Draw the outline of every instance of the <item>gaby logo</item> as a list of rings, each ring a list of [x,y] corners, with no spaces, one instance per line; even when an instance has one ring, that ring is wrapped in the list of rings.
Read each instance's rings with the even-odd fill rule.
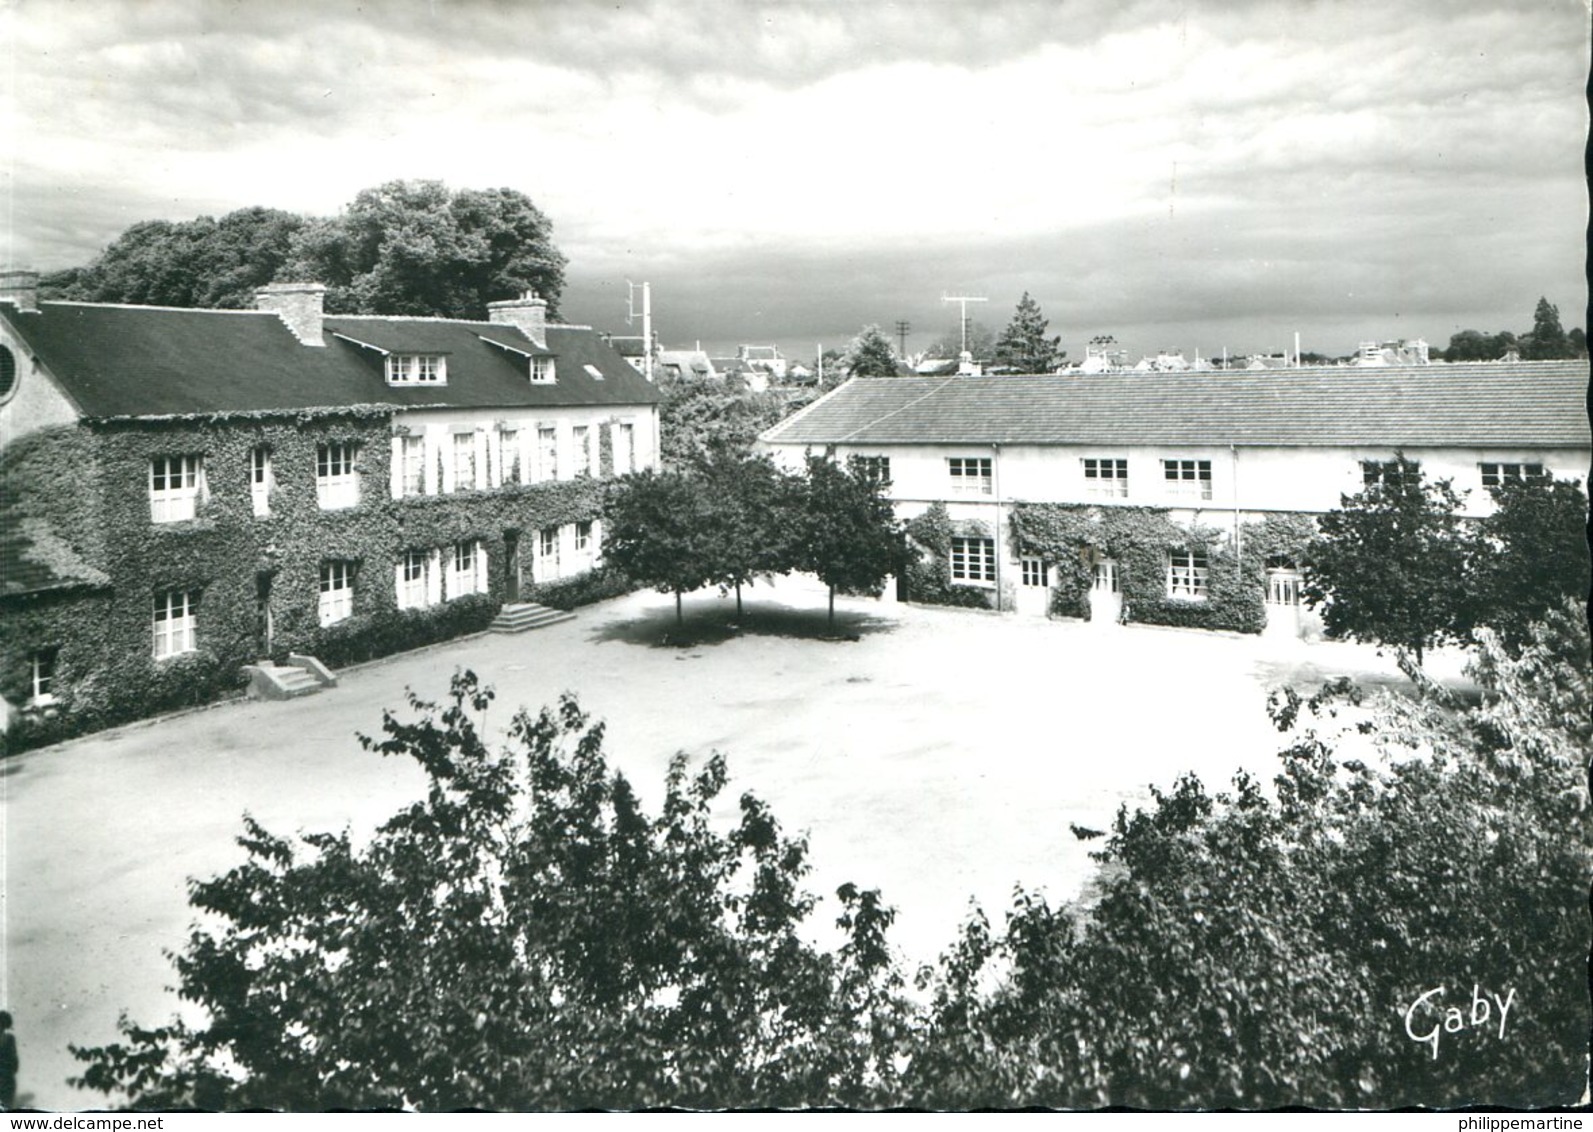
[[[1412,1002],[1404,1016],[1406,1033],[1414,1041],[1431,1043],[1433,1059],[1438,1059],[1442,1034],[1458,1033],[1468,1028],[1488,1026],[1495,1008],[1498,1014],[1498,1038],[1504,1039],[1508,1016],[1514,1004],[1515,989],[1510,987],[1504,999],[1490,992],[1486,997],[1480,992],[1480,984],[1474,984],[1469,1016],[1458,1006],[1442,1007],[1438,1001],[1446,994],[1446,988],[1441,986],[1425,991]],[[1418,1027],[1427,1025],[1427,1015],[1432,1017],[1431,1028],[1419,1032]]]

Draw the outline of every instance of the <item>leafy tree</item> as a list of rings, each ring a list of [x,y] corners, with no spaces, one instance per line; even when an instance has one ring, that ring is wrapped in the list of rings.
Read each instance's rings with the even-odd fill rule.
[[[551,242],[551,223],[524,194],[508,188],[454,192],[438,181],[394,181],[359,193],[343,215],[309,226],[297,242],[288,274],[326,283],[328,309],[348,313],[485,318],[487,303],[534,289],[549,302],[549,315],[556,317],[566,259]]]
[[[661,812],[647,814],[625,777],[607,769],[601,724],[591,723],[570,696],[538,715],[517,714],[505,749],[492,750],[483,732],[491,694],[469,672],[456,676],[445,708],[410,696],[413,721],[385,714],[381,740],[362,739],[369,751],[416,760],[428,778],[425,798],[392,816],[363,847],[344,833],[281,838],[245,818],[245,864],[192,888],[192,904],[207,917],[175,960],[182,996],[204,1014],[147,1030],[124,1019],[120,1042],[73,1052],[87,1066],[78,1084],[123,1098],[134,1107],[516,1109],[877,1105],[895,1086],[895,1040],[906,1014],[885,934],[893,915],[874,892],[841,887],[843,945],[832,954],[804,942],[802,930],[815,905],[800,886],[808,868],[805,840],[785,836],[763,802],[743,794],[737,822],[727,834],[713,811],[729,775],[719,754],[690,776],[683,755],[671,763]]]
[[[881,493],[880,485],[854,467],[845,467],[830,459],[809,455],[805,479],[793,493],[795,516],[794,567],[815,575],[829,587],[828,620],[831,630],[834,626],[834,600],[836,592],[878,595],[886,577],[896,569],[900,553],[900,539],[892,505]]]
[[[973,318],[968,318],[966,332],[967,349],[975,359],[992,358],[996,348],[996,336],[991,329]],[[963,329],[959,324],[933,340],[926,351],[926,356],[934,358],[957,359],[963,347]]]
[[[1443,355],[1448,362],[1470,362],[1497,361],[1504,357],[1509,350],[1517,347],[1517,338],[1513,333],[1505,331],[1495,335],[1486,335],[1478,331],[1467,329],[1452,335],[1448,348]]]
[[[1514,656],[1484,629],[1472,673],[1485,690],[1483,703],[1468,708],[1419,678],[1419,698],[1387,698],[1369,712],[1346,680],[1303,703],[1291,692],[1273,704],[1278,726],[1293,731],[1272,798],[1242,774],[1231,793],[1211,795],[1191,776],[1114,824],[1087,907],[1056,908],[1021,890],[999,933],[978,913],[922,984],[929,993],[928,1022],[916,1033],[901,1104],[933,1108],[1118,1105],[1179,1109],[1500,1104],[1527,1107],[1575,1102],[1586,1081],[1586,877],[1592,860],[1585,761],[1593,730],[1587,624],[1583,610],[1570,603],[1533,629],[1529,646]],[[1339,737],[1298,729],[1302,705],[1354,724]],[[1338,758],[1336,748],[1371,734],[1385,743],[1386,759]],[[1514,1001],[1507,1021],[1491,998],[1486,1026],[1477,1024],[1474,990]],[[1447,1028],[1451,1006],[1469,1022],[1462,1032]],[[1444,992],[1438,1003],[1411,1009],[1435,986]]]
[[[1059,350],[1060,336],[1047,337],[1048,320],[1043,317],[1038,303],[1025,291],[1013,317],[995,344],[995,359],[998,364],[1010,367],[1021,374],[1046,374],[1054,372],[1065,356],[1065,351]]]
[[[655,472],[650,470],[622,478],[608,491],[603,524],[603,555],[608,564],[637,582],[675,595],[677,624],[683,624],[682,595],[708,584],[720,572],[716,555],[714,506],[701,479],[681,472]]]
[[[1327,635],[1369,641],[1414,651],[1419,665],[1428,646],[1462,637],[1466,631],[1464,607],[1468,540],[1457,513],[1461,502],[1447,480],[1426,485],[1420,466],[1400,453],[1383,468],[1379,479],[1354,496],[1341,496],[1341,508],[1321,517],[1318,537],[1309,545],[1303,597],[1309,606],[1321,606]]]
[[[1558,480],[1548,483],[1509,480],[1491,490],[1497,509],[1481,521],[1479,544],[1466,590],[1472,601],[1470,621],[1492,627],[1509,647],[1518,647],[1526,639],[1529,626],[1569,599],[1587,601],[1590,590],[1588,499],[1577,480]]]
[[[865,327],[858,337],[853,340],[847,352],[843,363],[852,377],[894,377],[897,373],[897,365],[894,351],[889,340],[876,323]]]
[[[150,221],[133,224],[90,265],[52,274],[41,281],[41,293],[45,298],[185,307],[252,309],[255,289],[272,280],[288,259],[292,242],[306,221],[283,211],[255,207],[234,211],[217,221],[207,216],[184,222]]]
[[[1572,356],[1566,334],[1561,324],[1558,308],[1544,297],[1540,297],[1534,312],[1534,322],[1532,330],[1523,340],[1523,356],[1533,360],[1566,358]]]
[[[742,587],[760,579],[790,571],[794,555],[793,498],[796,488],[790,477],[777,468],[767,454],[755,457],[720,447],[697,469],[712,507],[714,575],[712,581],[735,590],[738,622],[743,613]]]

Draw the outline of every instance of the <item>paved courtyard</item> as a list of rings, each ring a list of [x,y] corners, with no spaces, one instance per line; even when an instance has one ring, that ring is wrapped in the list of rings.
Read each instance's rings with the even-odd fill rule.
[[[235,702],[82,740],[0,762],[0,817],[4,823],[4,1002],[14,1014],[22,1059],[20,1103],[55,1109],[92,1107],[100,1098],[65,1086],[76,1067],[65,1046],[112,1039],[119,1010],[148,1025],[177,1009],[166,951],[181,948],[190,920],[185,884],[241,861],[234,839],[246,810],[276,832],[370,828],[420,792],[415,767],[361,751],[354,732],[377,733],[383,707],[400,705],[405,686],[437,699],[456,668],[471,667],[499,691],[491,725],[501,729],[517,706],[538,707],[571,690],[606,725],[608,757],[655,807],[672,753],[727,752],[733,781],[721,800],[728,823],[743,789],[763,796],[787,830],[811,834],[812,891],[828,898],[844,880],[879,888],[900,911],[893,938],[910,970],[950,943],[973,898],[998,922],[1017,883],[1066,899],[1088,878],[1090,845],[1071,836],[1069,822],[1104,830],[1121,803],[1139,803],[1186,770],[1219,787],[1242,765],[1270,780],[1278,739],[1263,711],[1268,687],[1345,672],[1393,681],[1393,661],[1361,646],[1139,627],[1087,625],[839,598],[838,627],[856,639],[824,640],[824,590],[808,580],[750,589],[744,632],[714,631],[734,618],[734,599],[707,592],[687,597],[686,613],[700,643],[672,645],[673,600],[647,592],[582,610],[576,620],[521,636],[482,636],[348,671],[339,689],[290,703]],[[831,924],[837,905],[823,899],[814,921]]]

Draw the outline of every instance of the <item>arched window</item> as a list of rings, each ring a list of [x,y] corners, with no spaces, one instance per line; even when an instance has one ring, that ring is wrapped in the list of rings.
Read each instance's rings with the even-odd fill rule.
[[[9,397],[14,390],[17,383],[17,362],[13,351],[6,346],[0,345],[0,400]]]

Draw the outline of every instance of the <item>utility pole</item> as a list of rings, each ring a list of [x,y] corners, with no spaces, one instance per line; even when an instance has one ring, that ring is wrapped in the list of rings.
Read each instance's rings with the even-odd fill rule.
[[[960,304],[961,344],[961,353],[965,355],[968,353],[967,348],[967,304],[971,302],[988,302],[988,297],[962,296],[948,296],[943,291],[942,302],[956,302]]]
[[[644,282],[639,285],[642,292],[641,320],[644,343],[644,376],[648,382],[653,382],[653,347],[651,321],[650,283]],[[627,326],[633,321],[637,314],[635,306],[635,290],[638,285],[627,281],[628,289],[628,307]]]
[[[895,323],[895,328],[899,338],[899,356],[905,358],[906,354],[905,347],[905,339],[906,335],[910,329],[910,323],[905,320],[897,320]]]

